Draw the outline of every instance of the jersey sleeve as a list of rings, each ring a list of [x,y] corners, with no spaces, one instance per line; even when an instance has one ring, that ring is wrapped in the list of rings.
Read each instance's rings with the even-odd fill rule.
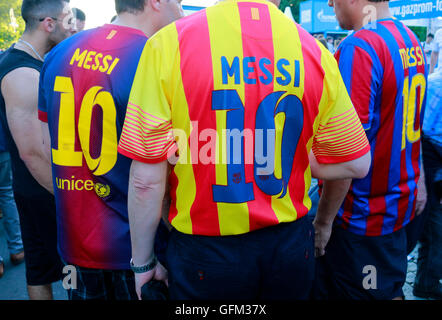
[[[38,116],[39,120],[46,123],[48,122],[48,118],[47,114],[48,110],[48,106],[46,98],[45,87],[44,82],[45,68],[46,64],[44,64],[40,74],[39,86],[38,103]]]
[[[325,109],[320,114],[319,126],[313,141],[313,145],[312,150],[319,163],[328,164],[345,162],[357,159],[365,154],[371,149],[368,140],[357,113],[347,92],[346,87],[335,62],[330,61],[325,68],[325,78],[324,89],[328,99]]]
[[[336,54],[336,57],[341,74],[346,87],[361,122],[363,126],[364,130],[370,130],[373,117],[375,103],[375,99],[379,84],[381,83],[382,79],[379,79],[379,73],[376,69],[377,65],[366,51],[359,47],[352,44],[346,44],[344,43]]]
[[[118,151],[122,154],[130,158],[141,162],[150,163],[157,163],[166,160],[170,154],[176,152],[176,147],[172,129],[171,112],[170,103],[167,93],[167,73],[169,68],[166,61],[163,61],[161,52],[165,49],[162,47],[161,38],[153,37],[147,42],[140,59],[132,87],[128,104],[125,121],[119,144]]]

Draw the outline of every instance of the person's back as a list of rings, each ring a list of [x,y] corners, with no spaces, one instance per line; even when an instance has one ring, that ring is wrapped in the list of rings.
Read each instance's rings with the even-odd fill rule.
[[[118,16],[115,23],[79,33],[57,46],[47,58],[42,71],[40,84],[39,119],[43,121],[44,141],[52,156],[53,181],[57,210],[59,237],[59,249],[64,260],[76,268],[79,280],[77,288],[68,292],[71,300],[105,299],[116,300],[136,299],[134,275],[130,270],[131,250],[127,205],[129,172],[131,160],[118,154],[117,148],[128,104],[130,90],[140,58],[148,37],[165,25],[181,16],[181,10],[177,2],[170,1],[158,10],[152,10],[153,1],[137,1],[115,0]],[[158,246],[164,246],[164,237],[159,237]]]
[[[420,128],[423,120],[422,116],[425,103],[427,69],[422,48],[416,36],[402,23],[394,19],[384,19],[368,25],[345,39],[339,48],[336,54],[347,88],[365,129],[372,148],[372,166],[366,178],[353,181],[351,189],[338,215],[340,226],[358,235],[377,236],[393,233],[406,225],[414,218],[414,209],[420,172],[419,158],[420,152]],[[371,82],[357,74],[370,75]]]
[[[133,247],[147,248],[142,226],[155,215],[158,203],[144,194],[162,192],[155,190],[165,183],[163,173],[165,160],[174,158],[178,142],[179,161],[172,167],[170,178],[172,199],[169,220],[174,228],[168,250],[171,297],[175,299],[262,298],[307,299],[312,282],[314,258],[312,223],[305,217],[311,204],[307,193],[311,177],[309,154],[312,148],[318,162],[325,164],[350,162],[368,153],[369,145],[347,93],[333,56],[303,29],[291,21],[270,1],[224,1],[167,26],[148,41],[132,89],[127,116],[118,151],[134,159],[130,189],[137,195],[129,198],[129,206],[135,208],[129,216],[144,223],[132,224]],[[151,257],[149,251],[135,250],[134,261],[146,261],[145,257]],[[143,177],[153,177],[154,186],[142,185]],[[149,217],[142,217],[141,210],[149,212]]]
[[[330,0],[341,28],[356,31],[342,41],[335,56],[348,91],[370,142],[372,161],[368,175],[362,179],[354,179],[339,211],[324,257],[317,265],[316,298],[378,300],[403,299],[402,288],[406,279],[407,265],[407,243],[409,237],[405,227],[423,208],[425,201],[420,169],[420,139],[422,119],[426,97],[426,81],[427,73],[424,52],[415,35],[400,22],[391,16],[388,0],[366,0],[352,1]],[[366,6],[372,6],[376,11],[376,21],[367,21]],[[347,182],[337,182],[336,188],[346,187]],[[376,277],[376,284],[369,281]]]
[[[171,119],[176,134],[179,130],[190,139],[188,149],[185,143],[180,146],[180,158],[172,173],[176,185],[171,194],[173,207],[169,218],[173,226],[185,233],[215,236],[239,234],[301,218],[307,214],[310,204],[307,192],[310,185],[308,154],[313,144],[319,161],[329,163],[352,160],[352,150],[348,150],[348,157],[341,154],[334,155],[330,150],[344,145],[348,140],[328,140],[327,135],[342,133],[327,127],[327,120],[339,125],[343,119],[358,122],[350,101],[331,107],[329,101],[339,99],[339,72],[331,67],[336,64],[331,54],[303,29],[283,17],[283,13],[266,1],[242,2],[227,1],[180,20],[161,31],[152,42],[161,43],[166,37],[173,36],[178,40],[159,58],[170,62],[171,73],[175,78],[164,79],[170,87]],[[173,139],[167,138],[168,124],[161,121],[170,115],[159,109],[158,114],[151,117],[150,122],[158,124],[159,130],[145,139],[155,147],[145,158],[165,157],[173,145]],[[137,117],[140,103],[156,86],[142,88],[150,79],[135,84],[128,113],[129,117]],[[132,139],[132,131],[123,132],[121,144],[122,153],[137,153],[137,142]],[[363,132],[352,140],[362,153],[368,149]],[[161,146],[157,141],[158,133],[167,139]],[[276,156],[273,143],[265,143],[276,138]],[[274,163],[278,169],[274,175]]]
[[[63,259],[69,263],[88,268],[109,269],[129,269],[130,251],[130,239],[127,218],[127,188],[130,160],[117,154],[117,143],[121,132],[131,85],[142,49],[148,39],[141,30],[113,25],[106,25],[100,28],[85,31],[70,38],[55,48],[47,58],[41,76],[39,112],[40,120],[48,122],[52,146],[53,178],[59,229],[59,246]]]

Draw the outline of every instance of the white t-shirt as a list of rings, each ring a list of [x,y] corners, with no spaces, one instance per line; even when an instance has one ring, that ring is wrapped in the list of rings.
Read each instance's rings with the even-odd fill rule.
[[[442,28],[440,28],[435,34],[435,36],[432,45],[432,51],[435,52],[440,52],[440,50],[442,47]],[[441,71],[442,69],[442,53],[439,54],[438,65],[438,70]]]

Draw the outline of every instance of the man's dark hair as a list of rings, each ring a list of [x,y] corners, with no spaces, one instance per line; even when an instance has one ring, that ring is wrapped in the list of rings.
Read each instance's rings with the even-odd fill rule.
[[[72,8],[72,11],[74,16],[77,20],[84,21],[86,20],[86,16],[84,12],[81,9],[77,8]]]
[[[136,13],[144,10],[145,2],[145,0],[115,0],[115,5],[117,14],[120,14],[125,12],[132,13]]]
[[[431,33],[430,33],[426,36],[432,38],[434,39],[434,35]]]
[[[26,23],[26,31],[37,29],[36,28],[41,21],[39,20],[49,17],[57,17],[63,10],[66,1],[68,4],[70,0],[23,0],[21,9],[21,13],[23,18]]]

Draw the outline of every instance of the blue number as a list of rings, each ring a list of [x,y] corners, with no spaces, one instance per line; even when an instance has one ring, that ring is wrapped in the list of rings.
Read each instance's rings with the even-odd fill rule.
[[[235,159],[236,155],[234,151],[234,143],[228,140],[227,159],[227,185],[212,185],[213,201],[217,202],[234,203],[242,203],[254,200],[253,183],[245,183],[245,176],[244,151],[244,137],[241,135],[241,148],[240,159]],[[244,115],[245,113],[244,106],[236,90],[221,90],[212,92],[212,110],[228,110],[227,114],[226,129],[231,131],[238,130],[242,133],[244,130]]]
[[[285,92],[276,92],[267,96],[262,102],[258,108],[256,116],[256,125],[255,132],[261,129],[264,134],[263,142],[263,151],[268,153],[263,155],[267,159],[267,163],[258,163],[256,155],[254,164],[255,170],[255,181],[258,187],[265,193],[269,195],[276,195],[281,193],[280,199],[285,196],[293,165],[294,158],[300,135],[303,128],[303,110],[302,103],[299,98],[293,95],[287,95],[278,105],[278,101]],[[274,174],[274,156],[275,150],[268,150],[267,141],[267,135],[275,131],[275,116],[280,113],[285,113],[285,121],[283,131],[281,153],[282,179],[277,179]],[[271,171],[267,174],[259,172],[268,171],[263,169],[271,164]],[[254,143],[261,143],[257,138]]]
[[[256,143],[262,143],[256,138],[258,130],[263,132],[264,136],[263,142],[263,157],[268,159],[266,163],[258,162],[256,153],[254,159],[254,174],[255,182],[262,192],[273,196],[281,193],[280,199],[285,196],[292,171],[293,163],[298,143],[303,127],[303,106],[299,98],[294,95],[288,95],[278,102],[285,92],[274,92],[266,97],[259,106],[256,114],[255,137],[255,151],[257,147]],[[241,147],[239,157],[234,151],[234,143],[232,143],[232,136],[227,133],[227,178],[227,185],[212,185],[213,201],[229,203],[242,203],[254,200],[253,183],[246,183],[245,178],[244,149],[244,137],[241,133]],[[236,90],[220,90],[212,92],[212,110],[227,110],[226,129],[231,132],[243,133],[245,111],[244,106]],[[268,134],[275,131],[275,116],[280,113],[285,113],[285,120],[282,137],[281,156],[282,179],[277,179],[274,174],[274,149],[268,150],[267,141]],[[269,162],[271,163],[271,171],[262,172]]]

